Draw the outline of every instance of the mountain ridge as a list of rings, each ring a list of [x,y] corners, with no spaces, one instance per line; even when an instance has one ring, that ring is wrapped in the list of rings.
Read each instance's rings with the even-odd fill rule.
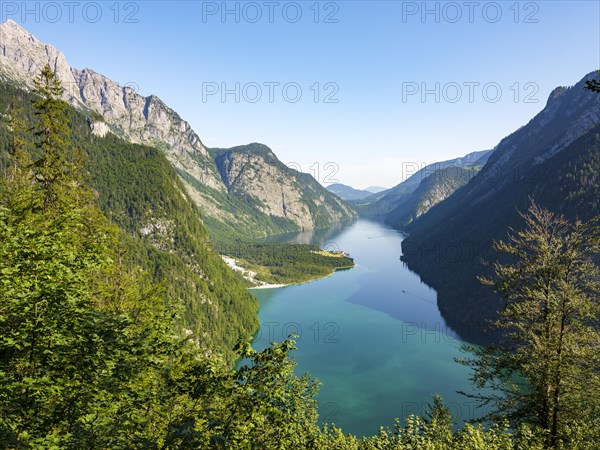
[[[356,218],[351,208],[325,189],[309,174],[302,173],[284,165],[266,145],[255,143],[226,149],[211,149],[216,165],[229,192],[245,200],[252,199],[256,201],[256,208],[268,216],[283,220],[290,220],[305,230],[325,227],[334,222]]]
[[[593,193],[598,184],[597,175],[600,171],[600,96],[584,89],[585,81],[593,78],[593,71],[573,86],[555,89],[550,96],[545,108],[523,126],[500,141],[484,167],[462,188],[407,226],[408,236],[403,243],[403,259],[426,283],[438,290],[438,304],[446,321],[468,340],[483,342],[496,337],[479,333],[488,319],[494,318],[499,305],[497,296],[477,282],[476,275],[485,274],[486,268],[479,263],[494,257],[491,247],[493,240],[507,239],[508,228],[518,229],[523,225],[518,212],[526,211],[532,198],[541,205],[572,220],[577,218],[585,220],[600,212]],[[574,206],[570,196],[577,194],[580,199],[580,206]],[[447,256],[449,249],[455,250],[452,259]]]
[[[364,190],[373,194],[376,194],[384,191],[389,189],[381,186],[370,186],[364,189]]]
[[[374,193],[367,190],[360,190],[344,184],[339,183],[335,183],[328,186],[326,188],[328,191],[333,193],[343,200],[360,200],[369,196],[373,195]]]
[[[154,147],[131,143],[111,133],[103,137],[96,136],[89,128],[86,115],[82,111],[68,105],[64,112],[70,128],[70,145],[82,150],[81,162],[85,167],[85,181],[95,193],[95,202],[112,224],[119,228],[120,250],[123,260],[143,269],[150,281],[160,284],[160,290],[165,292],[172,301],[181,306],[181,315],[177,319],[178,330],[193,333],[199,346],[208,352],[219,352],[232,364],[234,356],[233,348],[238,340],[252,334],[258,328],[257,301],[246,291],[247,283],[227,267],[213,245],[198,209],[191,200],[175,170],[162,151]],[[34,94],[4,81],[0,81],[0,168],[4,169],[12,164],[13,133],[6,119],[15,101],[21,106],[20,118],[29,124],[37,124],[33,106]],[[36,142],[33,130],[27,130],[19,137],[27,143]]]
[[[69,65],[65,55],[53,46],[40,41],[32,34],[11,19],[0,25],[0,40],[2,47],[0,54],[0,73],[10,80],[22,83],[21,87],[33,88],[33,81],[44,65],[49,64],[63,85],[63,100],[75,107],[99,114],[104,118],[111,132],[133,143],[153,143],[171,150],[165,153],[175,167],[188,171],[204,183],[215,189],[222,189],[215,172],[210,168],[210,164],[198,165],[198,161],[206,163],[210,161],[208,154],[200,139],[189,124],[181,119],[175,111],[168,107],[155,95],[144,97],[128,86],[121,86],[109,78],[88,68],[78,70]]]
[[[433,207],[441,202],[453,194],[459,189],[466,185],[475,175],[479,170],[478,166],[450,166],[442,169],[438,169],[426,177],[414,191],[410,194],[395,208],[385,215],[384,222],[396,228],[404,229],[412,222],[428,212]]]
[[[65,55],[54,47],[40,41],[14,21],[10,20],[0,25],[0,77],[23,88],[32,89],[34,78],[45,65],[49,64],[65,87],[62,100],[89,114],[89,126],[95,135],[104,136],[110,132],[132,143],[150,145],[163,151],[183,182],[187,192],[204,215],[211,234],[231,234],[238,227],[246,237],[255,238],[273,234],[300,230],[316,226],[328,226],[338,220],[351,220],[357,216],[350,207],[328,196],[324,188],[307,187],[318,199],[322,198],[329,213],[326,217],[316,217],[314,209],[306,203],[314,200],[314,195],[294,195],[294,188],[283,193],[301,204],[285,204],[296,211],[304,207],[309,217],[272,215],[266,211],[282,209],[283,202],[266,195],[256,201],[247,199],[253,194],[238,191],[238,195],[231,195],[212,155],[188,122],[155,95],[142,96],[129,86],[122,86],[107,77],[87,68],[81,70],[70,67]],[[312,179],[293,175],[293,179],[285,178],[291,173],[262,164],[272,172],[278,172],[283,190],[301,179],[313,186]],[[269,207],[258,210],[252,208],[266,201],[270,202]],[[279,168],[281,164],[274,155],[269,161]],[[275,188],[272,183],[264,192]]]
[[[375,194],[353,203],[360,215],[367,216],[384,217],[399,206],[402,202],[406,201],[409,197],[429,175],[433,174],[437,170],[443,169],[449,167],[468,167],[482,164],[482,162],[486,161],[494,150],[484,150],[470,153],[464,156],[452,159],[434,163],[422,167],[409,177],[395,186],[385,191]]]

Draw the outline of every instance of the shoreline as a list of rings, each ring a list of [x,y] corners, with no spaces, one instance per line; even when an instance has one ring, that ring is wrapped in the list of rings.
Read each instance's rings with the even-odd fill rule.
[[[256,273],[252,271],[239,266],[236,259],[225,255],[220,255],[224,262],[233,270],[241,273],[242,277],[254,285],[245,289],[251,290],[258,289],[275,289],[295,285],[299,285],[328,278],[340,270],[348,270],[356,267],[356,265],[345,267],[334,268],[332,272],[326,275],[308,280],[283,284],[273,283],[266,283],[255,279]]]
[[[293,284],[266,284],[262,285],[259,285],[247,288],[248,289],[271,289],[280,288],[292,285]]]
[[[342,267],[336,268],[329,274],[320,277],[298,282],[283,284],[265,284],[251,287],[246,289],[271,289],[300,285],[316,281],[323,280],[332,276],[337,272],[343,270],[348,270],[352,269],[356,267],[356,265],[349,267]]]
[[[271,289],[285,287],[291,284],[271,284],[262,282],[255,279],[256,273],[243,267],[238,265],[236,259],[225,255],[220,255],[223,260],[232,270],[237,271],[241,273],[244,279],[253,284],[253,286],[246,289]]]

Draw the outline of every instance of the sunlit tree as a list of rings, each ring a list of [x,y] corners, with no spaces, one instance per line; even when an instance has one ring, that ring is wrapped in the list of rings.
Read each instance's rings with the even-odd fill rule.
[[[507,418],[514,424],[527,423],[537,426],[546,433],[548,445],[554,446],[568,438],[571,428],[588,422],[598,414],[600,403],[600,336],[598,329],[600,286],[600,272],[596,260],[600,247],[600,222],[598,218],[585,223],[569,223],[566,219],[532,203],[528,213],[524,215],[525,227],[522,231],[513,231],[506,242],[495,243],[495,249],[509,259],[505,262],[492,264],[496,277],[481,280],[492,287],[504,298],[504,306],[495,325],[504,332],[505,338],[500,345],[484,348],[470,348],[476,354],[474,359],[462,361],[474,368],[473,381],[483,391],[473,396],[483,403],[496,407],[490,417],[496,420]]]

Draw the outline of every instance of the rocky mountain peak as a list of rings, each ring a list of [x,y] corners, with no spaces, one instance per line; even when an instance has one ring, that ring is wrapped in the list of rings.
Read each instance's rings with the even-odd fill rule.
[[[95,136],[104,136],[110,132],[135,143],[149,145],[162,150],[181,178],[191,198],[206,216],[236,228],[241,224],[251,229],[263,227],[258,233],[293,231],[293,225],[303,229],[327,226],[336,221],[355,217],[354,212],[313,180],[286,168],[266,145],[256,144],[231,149],[219,168],[213,158],[218,152],[209,153],[192,127],[155,95],[141,96],[135,86],[124,86],[89,68],[79,69],[71,67],[62,53],[53,47],[40,41],[13,21],[0,25],[0,78],[26,89],[31,89],[35,78],[47,63],[53,69],[65,88],[64,101],[87,113],[90,130]],[[103,120],[98,120],[91,112],[101,115]]]
[[[62,52],[50,45],[40,41],[14,21],[10,20],[0,25],[0,76],[28,89],[33,88],[35,78],[47,63],[61,81],[64,89],[63,100],[78,108],[100,114],[104,117],[108,130],[134,143],[148,143],[163,149],[166,155],[175,167],[185,171],[202,183],[218,190],[224,189],[207,151],[198,136],[187,122],[183,121],[176,113],[155,96],[143,97],[131,86],[122,86],[109,78],[88,68],[81,70],[71,67]],[[103,134],[108,131],[102,128]]]
[[[569,87],[557,87],[550,93],[546,106],[524,126],[505,138],[499,143],[490,160],[490,164],[497,168],[508,164],[524,166],[530,164],[539,164],[565,148],[582,134],[597,124],[600,120],[600,96],[584,89],[585,81],[592,78],[595,73],[591,72],[573,86]]]
[[[324,189],[312,176],[298,172],[289,168],[279,161],[271,149],[264,144],[252,143],[252,144],[226,149],[211,149],[222,179],[231,194],[252,202],[259,211],[270,217],[291,221],[303,229],[313,229],[338,221],[356,218],[354,211],[336,197]]]
[[[69,103],[79,107],[83,106],[77,93],[75,81],[71,74],[70,67],[64,55],[54,47],[40,41],[14,21],[9,20],[0,25],[0,77],[19,82],[23,86],[29,89],[33,88],[35,76],[40,73],[41,69],[48,64],[59,78],[63,84],[65,91],[63,99]]]
[[[566,92],[568,88],[564,86],[559,86],[554,89],[550,94],[548,99],[547,104],[552,101],[556,99]]]
[[[38,42],[34,35],[21,26],[12,19],[8,19],[4,24],[0,24],[0,32],[4,32],[6,35],[10,35],[14,37],[19,35],[23,38],[29,39],[32,42]]]

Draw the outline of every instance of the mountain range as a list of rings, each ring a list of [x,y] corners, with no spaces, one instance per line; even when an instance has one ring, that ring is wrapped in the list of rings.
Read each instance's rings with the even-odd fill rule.
[[[337,184],[332,184],[326,187],[327,190],[342,199],[347,201],[356,200],[360,200],[370,196],[378,192],[374,192],[366,190],[360,190],[344,184],[336,183]]]
[[[82,110],[68,106],[66,113],[70,125],[72,146],[82,149],[87,173],[87,181],[97,195],[97,203],[106,217],[119,227],[122,257],[132,266],[142,268],[153,282],[158,283],[171,299],[183,306],[183,312],[177,320],[182,332],[189,332],[197,336],[199,346],[209,352],[218,352],[232,361],[233,347],[240,338],[251,335],[258,327],[257,302],[248,292],[246,282],[237,274],[230,270],[214,248],[198,209],[163,151],[147,145],[131,143],[110,133],[102,137],[93,134],[89,126],[88,117]],[[6,118],[15,101],[22,109],[20,116],[26,123],[35,124],[36,118],[32,105],[35,94],[4,81],[0,81],[0,167],[5,168],[11,160],[12,131],[7,127]],[[29,143],[36,139],[31,131],[24,136]]]
[[[185,309],[178,325],[197,336],[198,344],[208,352],[218,351],[229,359],[238,340],[251,335],[258,327],[257,302],[247,291],[248,283],[224,263],[213,244],[326,226],[357,217],[351,207],[319,185],[311,176],[288,168],[265,145],[255,144],[228,149],[207,149],[190,125],[156,96],[143,97],[130,87],[123,86],[89,69],[79,70],[69,66],[64,55],[52,46],[41,42],[12,20],[0,25],[0,168],[10,164],[11,131],[7,121],[13,104],[19,105],[25,123],[36,123],[33,109],[34,81],[44,66],[49,65],[62,85],[72,137],[72,146],[83,149],[90,183],[97,194],[99,205],[106,216],[121,229],[124,243],[123,254],[133,265],[141,267],[168,292],[170,298],[179,300]],[[27,141],[34,141],[33,133],[27,132]]]
[[[384,218],[384,222],[396,228],[403,229],[412,222],[427,212],[434,206],[449,197],[460,188],[466,185],[475,175],[479,171],[481,166],[451,166],[439,169],[426,176],[414,191],[398,200],[397,206],[386,214]]]
[[[68,103],[74,144],[85,148],[88,170],[102,210],[127,236],[127,256],[148,270],[156,281],[164,281],[173,298],[180,298],[186,310],[182,325],[203,338],[206,348],[220,347],[230,349],[239,337],[253,333],[257,325],[255,300],[246,292],[244,280],[226,267],[212,243],[229,242],[300,230],[314,230],[361,216],[379,218],[408,234],[403,243],[403,261],[438,292],[438,304],[445,319],[464,339],[479,343],[495,339],[483,331],[487,320],[494,317],[500,304],[497,296],[477,281],[477,275],[486,274],[481,261],[495,257],[490,251],[492,241],[506,238],[508,228],[518,229],[522,223],[519,212],[527,209],[531,199],[571,219],[589,219],[600,212],[600,97],[584,89],[584,82],[593,78],[592,73],[572,87],[556,87],[543,110],[524,126],[502,140],[493,150],[474,152],[466,156],[425,166],[393,188],[374,193],[339,184],[323,188],[313,177],[286,167],[266,145],[256,143],[230,148],[207,148],[192,127],[156,96],[145,97],[89,69],[80,70],[70,67],[64,55],[52,46],[41,42],[12,20],[0,25],[0,143],[0,163],[8,164],[9,133],[4,119],[14,98],[22,105],[28,118],[34,120],[31,106],[33,79],[47,63],[64,85],[63,99]]]
[[[354,206],[361,216],[384,218],[394,210],[400,207],[406,202],[415,202],[409,198],[427,178],[437,172],[438,180],[445,178],[451,178],[455,176],[451,168],[474,168],[481,167],[487,160],[491,154],[492,150],[472,152],[465,156],[449,160],[439,162],[427,165],[423,165],[404,181],[391,188],[363,198],[357,201],[351,202]],[[431,197],[431,204],[441,201],[448,195],[448,190],[444,189],[445,196],[437,196],[435,202],[432,193]],[[451,184],[455,186],[460,185],[461,176]],[[415,169],[415,164],[411,163],[406,166]],[[405,168],[398,168],[401,173]],[[440,172],[444,169],[449,169],[444,172]],[[441,174],[445,174],[443,178]],[[433,185],[430,181],[429,185]]]
[[[388,188],[383,187],[379,186],[370,186],[365,189],[364,190],[372,194],[376,194],[383,191],[387,190]]]
[[[12,20],[0,24],[0,78],[31,90],[35,76],[48,63],[64,87],[63,100],[87,115],[91,131],[96,136],[103,137],[110,133],[133,143],[150,145],[161,150],[179,175],[187,193],[205,217],[210,232],[220,237],[233,230],[248,238],[328,226],[340,220],[351,220],[357,217],[352,208],[330,194],[308,175],[286,168],[267,147],[254,144],[232,148],[224,158],[223,152],[208,150],[191,126],[156,96],[143,97],[130,86],[122,86],[108,78],[87,68],[81,70],[70,67],[64,54],[53,47],[40,41]]]

